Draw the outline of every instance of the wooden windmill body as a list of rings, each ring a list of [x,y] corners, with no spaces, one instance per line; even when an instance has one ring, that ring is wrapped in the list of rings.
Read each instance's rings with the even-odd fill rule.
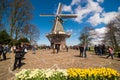
[[[70,33],[66,33],[64,30],[63,26],[62,25],[63,21],[62,18],[75,18],[78,16],[75,14],[61,14],[62,9],[62,5],[60,2],[57,10],[57,13],[55,14],[42,14],[39,16],[55,16],[54,24],[52,29],[51,32],[46,35],[46,36],[50,42],[51,44],[51,46],[52,48],[59,47],[61,51],[62,50],[65,48],[66,44],[66,39],[70,37],[72,35]]]

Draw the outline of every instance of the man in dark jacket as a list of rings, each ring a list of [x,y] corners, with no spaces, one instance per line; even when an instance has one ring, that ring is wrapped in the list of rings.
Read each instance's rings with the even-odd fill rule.
[[[17,46],[16,48],[15,55],[15,59],[13,68],[13,72],[17,67],[17,62],[18,64],[19,69],[21,66],[21,58],[22,60],[21,50],[20,46]]]
[[[83,53],[84,49],[83,45],[80,45],[79,47],[80,53],[80,57],[83,57]]]
[[[6,60],[6,55],[8,51],[8,47],[5,45],[3,45],[3,60]]]
[[[1,60],[1,56],[3,52],[3,47],[0,43],[0,58]]]

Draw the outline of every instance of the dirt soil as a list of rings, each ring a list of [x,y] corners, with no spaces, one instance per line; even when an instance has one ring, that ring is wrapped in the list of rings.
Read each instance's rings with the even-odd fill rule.
[[[54,69],[61,68],[59,69],[75,68],[90,68],[103,67],[107,67],[112,68],[118,71],[119,73],[120,71],[120,58],[115,58],[112,60],[111,58],[107,59],[105,57],[107,56],[98,56],[96,55],[92,52],[87,52],[87,58],[85,58],[79,57],[79,50],[71,50],[71,49],[67,52],[65,51],[57,53],[52,53],[52,50],[38,50],[37,49],[36,54],[32,54],[34,53],[32,51],[28,51],[28,52],[25,56],[22,61],[22,65],[20,69],[17,68],[15,71],[12,71],[12,69],[14,61],[14,53],[7,53],[7,60],[1,60],[0,63],[0,80],[14,80],[14,77],[15,73],[16,73],[23,69],[34,69],[38,68],[41,69],[45,69],[49,68]]]

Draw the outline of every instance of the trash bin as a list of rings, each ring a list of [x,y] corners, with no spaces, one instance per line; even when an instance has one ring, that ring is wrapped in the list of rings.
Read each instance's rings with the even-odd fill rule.
[[[120,53],[118,53],[118,58],[120,58]]]

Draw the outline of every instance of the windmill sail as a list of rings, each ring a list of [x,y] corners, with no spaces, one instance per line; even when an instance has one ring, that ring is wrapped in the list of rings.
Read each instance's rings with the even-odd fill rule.
[[[51,16],[55,16],[55,14],[40,14],[40,16],[47,16],[45,17]]]
[[[62,4],[60,2],[57,10],[57,13],[55,14],[60,14],[62,10]]]
[[[77,16],[77,14],[60,14],[58,15],[62,18],[76,18]]]

